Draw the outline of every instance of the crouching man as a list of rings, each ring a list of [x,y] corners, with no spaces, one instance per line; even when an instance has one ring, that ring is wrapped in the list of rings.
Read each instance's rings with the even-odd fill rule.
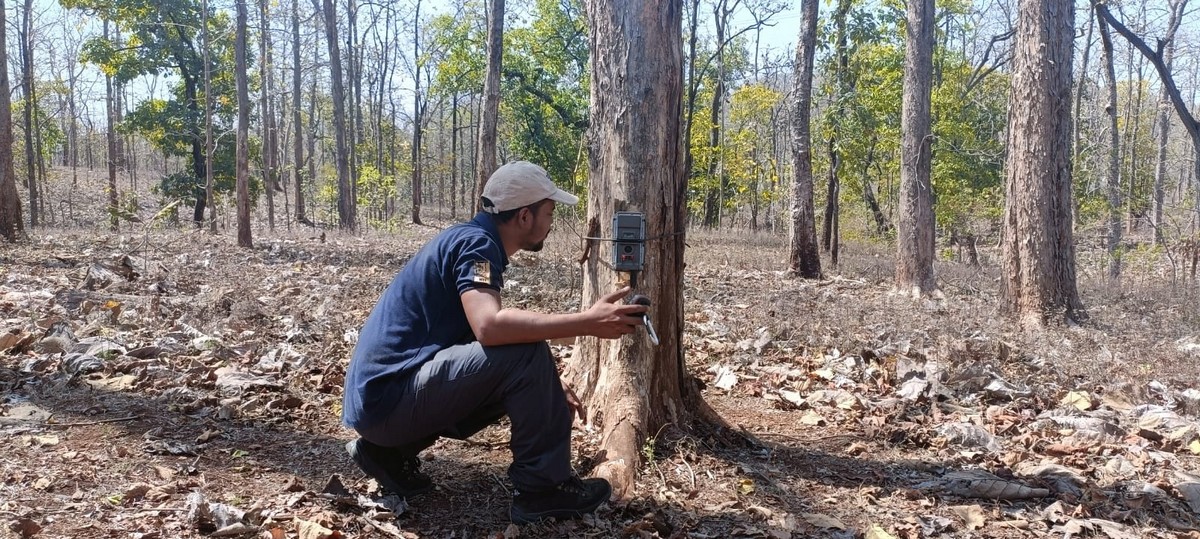
[[[410,498],[433,488],[431,478],[420,471],[419,453],[443,436],[463,440],[504,416],[510,417],[512,462],[507,472],[515,488],[510,511],[513,522],[521,524],[548,517],[572,517],[592,512],[610,496],[611,486],[602,478],[580,479],[572,473],[570,439],[573,412],[583,417],[583,408],[573,392],[561,384],[546,340],[584,335],[613,339],[632,332],[641,324],[645,306],[623,304],[628,288],[612,292],[581,313],[550,314],[502,307],[503,275],[510,257],[519,250],[540,251],[550,231],[556,203],[577,204],[578,198],[556,187],[542,167],[524,161],[502,165],[486,182],[483,193],[483,211],[468,222],[448,228],[419,250],[389,285],[365,322],[346,374],[342,421],[361,436],[345,446],[355,463],[385,489]]]

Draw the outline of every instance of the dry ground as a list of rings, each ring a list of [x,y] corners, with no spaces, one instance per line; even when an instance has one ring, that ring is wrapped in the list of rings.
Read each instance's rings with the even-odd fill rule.
[[[1153,252],[1118,287],[1103,282],[1084,252],[1080,284],[1091,318],[1086,324],[1024,332],[1007,324],[997,313],[995,255],[986,249],[983,269],[939,261],[944,299],[914,301],[890,292],[891,251],[872,244],[847,245],[841,265],[819,282],[788,279],[781,271],[786,245],[778,237],[728,232],[689,233],[684,340],[689,373],[704,385],[704,396],[735,430],[666,428],[647,443],[637,497],[581,520],[514,527],[508,522],[507,431],[501,424],[466,442],[441,441],[423,457],[439,488],[405,507],[374,496],[376,487],[351,465],[341,445],[353,435],[338,424],[342,376],[355,333],[382,289],[436,227],[413,227],[356,236],[308,231],[259,233],[254,250],[237,249],[230,231],[217,236],[125,223],[122,234],[76,229],[40,230],[27,242],[0,251],[0,537],[201,537],[222,528],[231,535],[316,538],[335,533],[358,537],[868,537],[1200,537],[1200,398],[1196,378],[1198,312],[1195,284],[1170,284]],[[567,218],[543,253],[518,255],[507,278],[506,302],[549,312],[579,309],[578,233]],[[576,425],[577,468],[586,474],[597,451],[592,428]]]

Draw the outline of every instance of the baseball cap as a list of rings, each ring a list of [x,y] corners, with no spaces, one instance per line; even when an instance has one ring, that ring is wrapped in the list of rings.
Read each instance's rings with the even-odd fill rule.
[[[547,199],[570,205],[578,204],[578,197],[560,189],[555,185],[543,167],[527,161],[514,161],[501,166],[490,176],[483,189],[482,195],[484,211],[494,214],[523,207]]]

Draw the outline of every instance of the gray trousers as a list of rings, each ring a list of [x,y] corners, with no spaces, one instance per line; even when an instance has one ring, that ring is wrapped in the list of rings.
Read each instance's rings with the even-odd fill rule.
[[[464,440],[507,414],[511,422],[511,448],[513,461],[509,468],[510,479],[518,490],[535,491],[548,489],[570,477],[570,434],[572,417],[548,346],[545,342],[488,347],[475,342],[444,349],[414,373],[397,382],[403,385],[401,399],[385,420],[373,427],[358,431],[364,439],[378,445],[391,448],[404,455],[415,455],[432,445],[440,436]]]

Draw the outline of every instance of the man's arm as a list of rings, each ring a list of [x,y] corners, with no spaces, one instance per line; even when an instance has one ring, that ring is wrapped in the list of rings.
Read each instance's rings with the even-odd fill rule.
[[[559,338],[583,336],[594,336],[602,338],[616,338],[633,332],[637,326],[643,323],[642,315],[646,310],[646,306],[619,303],[631,290],[626,287],[603,297],[587,310],[579,313],[557,314],[541,313],[519,309],[502,308],[499,291],[487,288],[476,288],[465,291],[460,296],[470,325],[478,341],[485,346],[535,342]]]

